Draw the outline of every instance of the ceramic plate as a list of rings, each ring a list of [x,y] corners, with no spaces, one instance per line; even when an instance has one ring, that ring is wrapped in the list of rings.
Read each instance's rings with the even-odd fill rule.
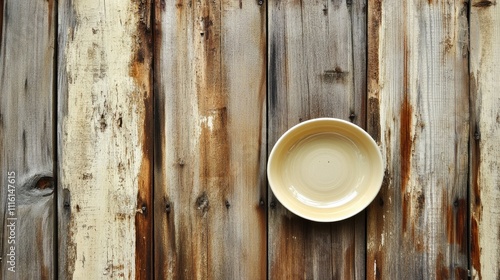
[[[303,122],[288,130],[277,142],[271,152],[268,162],[267,171],[269,183],[274,194],[283,205],[292,212],[304,218],[315,221],[324,222],[338,221],[351,217],[366,208],[375,197],[380,189],[383,177],[383,163],[380,151],[374,140],[361,128],[349,122],[340,119],[326,118],[320,118]]]

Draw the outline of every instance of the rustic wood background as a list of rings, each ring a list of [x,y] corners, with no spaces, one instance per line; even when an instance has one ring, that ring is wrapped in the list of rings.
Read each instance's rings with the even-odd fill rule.
[[[58,0],[34,1],[0,0],[0,172],[1,184],[0,279],[468,279],[500,279],[500,80],[500,7],[495,0],[248,0]],[[381,147],[386,167],[382,190],[367,210],[345,221],[330,223],[309,222],[287,211],[267,188],[266,157],[281,134],[298,122],[317,117],[334,117],[350,120],[368,131]],[[11,246],[15,247],[15,273],[12,269]],[[16,228],[13,233],[7,225],[14,220]],[[15,197],[15,209],[7,207]]]

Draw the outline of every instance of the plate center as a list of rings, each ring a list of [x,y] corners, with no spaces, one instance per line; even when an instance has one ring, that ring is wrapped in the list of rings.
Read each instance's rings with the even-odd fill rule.
[[[315,207],[334,207],[342,205],[354,199],[357,193],[357,187],[363,180],[363,168],[366,168],[360,148],[351,140],[339,134],[333,133],[320,133],[308,137],[300,141],[289,150],[285,164],[285,181],[293,195],[295,197],[303,203]]]

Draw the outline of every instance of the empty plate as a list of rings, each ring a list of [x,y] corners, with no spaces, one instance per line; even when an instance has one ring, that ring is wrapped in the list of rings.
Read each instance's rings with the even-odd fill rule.
[[[268,160],[267,173],[271,189],[282,205],[297,215],[310,220],[322,222],[338,221],[351,217],[366,208],[375,197],[380,189],[383,177],[383,165],[382,156],[377,145],[370,135],[358,126],[344,120],[331,118],[319,118],[303,122],[293,127],[281,136],[273,148]]]

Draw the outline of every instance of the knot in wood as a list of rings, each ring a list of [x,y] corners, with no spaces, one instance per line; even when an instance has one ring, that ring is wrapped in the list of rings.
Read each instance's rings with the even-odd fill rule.
[[[270,206],[273,210],[276,206],[276,201],[272,200],[274,201],[271,201]]]
[[[204,213],[205,212],[207,212],[209,207],[209,202],[208,197],[205,191],[197,198],[196,203],[197,209]]]

